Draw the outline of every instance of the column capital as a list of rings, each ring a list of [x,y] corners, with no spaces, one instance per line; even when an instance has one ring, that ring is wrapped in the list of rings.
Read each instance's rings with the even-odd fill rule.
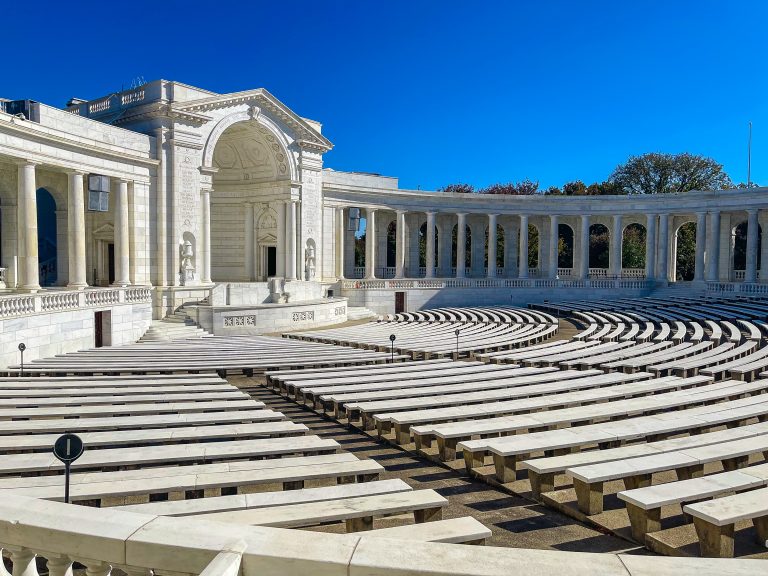
[[[19,158],[17,159],[13,159],[12,162],[20,166],[37,166],[42,164],[42,162],[34,160]]]
[[[76,169],[66,168],[63,172],[69,176],[75,176],[73,177],[80,176],[85,176],[86,172],[87,171]]]
[[[433,210],[428,210],[430,211],[425,211],[423,212],[427,215],[433,215],[433,216],[437,214],[437,212]],[[400,212],[399,210],[398,212]]]
[[[467,215],[467,213],[465,212],[455,212],[455,215],[459,217],[466,217]]]
[[[206,194],[210,195],[210,193],[214,191],[213,190],[212,188],[204,188],[206,187],[200,189],[201,196],[202,195],[206,195]]]
[[[746,210],[747,214],[751,216],[755,216],[758,214],[759,210],[760,209],[755,208],[751,208]]]

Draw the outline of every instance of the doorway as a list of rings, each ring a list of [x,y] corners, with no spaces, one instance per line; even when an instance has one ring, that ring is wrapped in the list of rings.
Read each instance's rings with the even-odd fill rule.
[[[277,251],[276,246],[267,246],[266,249],[266,266],[265,266],[267,278],[273,277],[277,275]]]
[[[114,243],[108,243],[107,248],[107,267],[108,285],[112,285],[115,280],[115,252]]]
[[[94,346],[98,348],[111,345],[111,311],[96,311],[94,318]]]
[[[406,311],[406,293],[403,291],[395,291],[395,313],[397,314],[402,313]]]

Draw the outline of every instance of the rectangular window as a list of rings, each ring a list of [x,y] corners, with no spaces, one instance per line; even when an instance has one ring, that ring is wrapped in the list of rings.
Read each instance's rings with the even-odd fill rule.
[[[110,180],[107,176],[91,174],[88,180],[89,184],[88,197],[88,211],[108,212],[109,208],[109,200]]]

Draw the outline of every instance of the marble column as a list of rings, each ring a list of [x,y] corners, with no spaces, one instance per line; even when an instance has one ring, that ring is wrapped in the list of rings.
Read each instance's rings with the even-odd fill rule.
[[[659,230],[658,253],[658,271],[657,278],[665,282],[669,280],[668,259],[669,261],[669,214],[665,213],[659,215]]]
[[[40,288],[39,277],[37,206],[36,197],[36,163],[30,162],[19,163],[18,171],[17,230],[18,234],[19,274],[20,278],[17,284],[22,291],[37,292]]]
[[[403,210],[396,210],[396,235],[395,258],[395,278],[402,278],[405,276],[406,242],[406,226],[405,222],[406,212]]]
[[[435,278],[435,212],[426,212],[426,225],[425,229],[426,235],[426,251],[425,266],[426,264],[425,278]]]
[[[466,277],[466,213],[457,213],[457,243],[456,274],[457,279]]]
[[[246,281],[251,282],[255,280],[254,237],[255,228],[254,215],[254,204],[251,202],[245,202],[244,221],[244,264]]]
[[[296,263],[296,201],[288,200],[285,204],[285,243],[286,247],[285,262],[285,278],[290,281],[297,279],[296,272],[297,268]]]
[[[529,272],[528,262],[529,240],[529,232],[528,215],[524,215],[520,214],[520,238],[519,247],[518,270],[518,277],[522,279],[528,278]]]
[[[346,224],[344,211],[344,207],[336,207],[336,217],[337,225],[335,255],[336,253],[336,275],[338,279],[344,279],[345,275],[345,242]]]
[[[450,277],[452,274],[452,226],[444,221],[438,226],[439,238],[438,248],[439,260],[438,266],[440,271],[439,274],[442,277]]]
[[[646,250],[645,254],[646,258],[646,262],[645,273],[646,279],[655,280],[656,276],[656,264],[657,226],[656,222],[657,218],[657,214],[647,214],[646,231]]]
[[[84,173],[71,170],[68,174],[68,207],[67,211],[68,223],[68,252],[69,280],[68,287],[74,289],[82,289],[87,286],[86,265],[85,218],[84,195]]]
[[[285,278],[286,272],[287,249],[285,227],[286,229],[286,203],[279,200],[276,204],[277,219],[276,234],[277,241],[276,256],[276,276]]]
[[[375,279],[376,257],[376,232],[375,219],[376,209],[367,208],[366,211],[366,229],[365,233],[366,237],[365,244],[366,257],[365,258],[365,279]]]
[[[757,255],[759,233],[758,214],[758,210],[754,209],[747,210],[748,216],[747,241],[746,252],[746,262],[745,277],[744,282],[753,283],[757,281]]]
[[[487,278],[495,278],[497,275],[497,214],[488,214],[488,229],[487,274]]]
[[[210,206],[210,199],[211,189],[201,189],[201,215],[202,245],[200,250],[202,258],[202,266],[200,275],[202,284],[211,284],[211,229]]]
[[[558,276],[559,236],[559,215],[550,215],[550,235],[549,258],[549,277],[553,279]]]
[[[696,240],[695,249],[696,250],[695,259],[695,270],[694,281],[703,281],[704,279],[705,256],[706,250],[706,212],[697,212]]]
[[[616,278],[621,277],[622,269],[622,255],[623,233],[623,228],[622,215],[618,214],[613,216],[612,225],[612,230],[610,236],[609,267],[609,274]]]
[[[719,211],[714,211],[710,213],[710,220],[709,227],[710,233],[708,253],[710,256],[708,259],[706,277],[708,281],[719,281],[720,240],[721,216]]]
[[[128,194],[128,181],[120,179],[118,182],[118,189],[116,197],[114,218],[115,262],[115,286],[130,286],[129,225]],[[176,250],[180,249],[176,246]]]
[[[589,221],[589,215],[581,215],[580,234],[579,250],[580,254],[580,259],[579,278],[583,280],[589,278],[589,245],[590,235],[589,230],[590,226]]]

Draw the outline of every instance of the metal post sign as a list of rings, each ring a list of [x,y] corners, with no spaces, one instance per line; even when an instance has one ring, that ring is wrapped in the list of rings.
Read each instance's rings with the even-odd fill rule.
[[[24,343],[19,343],[18,348],[20,352],[21,358],[21,363],[20,374],[22,378],[24,375],[24,363],[23,358],[24,352],[26,349],[26,347]]]
[[[64,463],[65,469],[65,494],[64,499],[65,503],[69,503],[70,467],[72,462],[76,460],[83,454],[84,448],[83,442],[77,435],[69,433],[65,433],[56,440],[53,449],[54,456],[59,460]]]
[[[395,362],[394,361],[394,343],[396,339],[396,335],[392,333],[389,337],[391,344],[391,363]]]

